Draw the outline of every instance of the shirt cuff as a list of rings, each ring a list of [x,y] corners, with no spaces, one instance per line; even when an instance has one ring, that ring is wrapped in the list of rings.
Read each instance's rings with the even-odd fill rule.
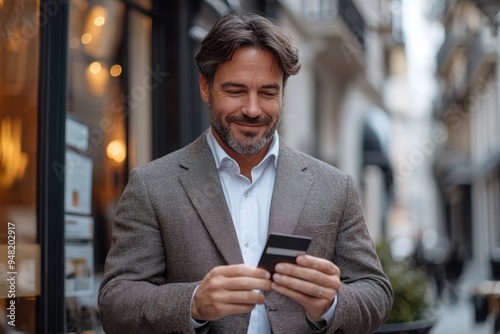
[[[190,304],[190,322],[194,329],[197,329],[202,327],[208,323],[208,321],[201,323],[193,319],[192,314],[192,305],[194,298],[196,292],[199,287],[199,284],[195,289],[192,296]]]
[[[317,327],[314,329],[321,329],[325,327],[330,324],[333,320],[335,311],[337,304],[338,300],[336,295],[334,301],[332,305],[322,316],[323,321],[313,321],[307,317],[307,313],[306,315],[308,322],[315,327]]]

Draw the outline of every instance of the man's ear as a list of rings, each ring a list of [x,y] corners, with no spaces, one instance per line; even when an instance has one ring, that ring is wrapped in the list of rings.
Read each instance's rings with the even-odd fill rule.
[[[199,80],[200,94],[203,101],[208,104],[209,102],[209,86],[207,81],[205,77],[201,74],[199,76]]]

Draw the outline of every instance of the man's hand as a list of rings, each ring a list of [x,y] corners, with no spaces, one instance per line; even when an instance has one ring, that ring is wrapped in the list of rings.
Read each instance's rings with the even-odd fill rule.
[[[192,318],[199,321],[206,321],[219,319],[230,314],[245,313],[251,312],[256,304],[263,304],[265,300],[262,293],[254,290],[271,290],[270,273],[263,269],[250,267],[242,264],[237,265],[219,266],[211,270],[205,277],[199,286],[193,299],[192,308]]]
[[[331,262],[327,260],[307,255],[302,255],[297,257],[297,264],[284,263],[280,263],[275,266],[276,273],[273,276],[272,289],[298,302],[305,308],[307,316],[314,321],[320,321],[323,314],[331,307],[340,287],[340,269]]]

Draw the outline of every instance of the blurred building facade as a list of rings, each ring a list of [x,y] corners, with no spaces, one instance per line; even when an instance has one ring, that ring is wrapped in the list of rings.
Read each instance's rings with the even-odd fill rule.
[[[500,137],[500,46],[498,32],[497,1],[447,0],[441,2],[441,18],[445,31],[445,39],[439,51],[437,59],[437,75],[441,84],[441,94],[436,103],[435,118],[446,127],[447,138],[434,163],[435,176],[439,186],[442,202],[443,229],[453,246],[477,264],[483,278],[490,277],[488,265],[492,252],[500,243]]]
[[[390,115],[384,97],[384,87],[389,76],[391,63],[402,47],[402,34],[400,24],[399,1],[313,0],[279,0],[282,7],[278,17],[281,24],[291,32],[301,52],[302,71],[287,84],[284,106],[285,111],[281,134],[290,145],[332,164],[354,176],[363,195],[368,225],[373,238],[378,239],[386,235],[387,214],[391,199],[393,180],[393,169],[390,160]]]

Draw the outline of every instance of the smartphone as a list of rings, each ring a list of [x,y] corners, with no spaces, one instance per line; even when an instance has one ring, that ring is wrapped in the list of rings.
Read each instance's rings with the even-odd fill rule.
[[[272,274],[274,273],[274,268],[277,263],[282,262],[295,263],[296,258],[298,255],[305,254],[311,241],[311,238],[304,236],[271,233],[269,236],[260,259],[258,266],[267,270]]]

